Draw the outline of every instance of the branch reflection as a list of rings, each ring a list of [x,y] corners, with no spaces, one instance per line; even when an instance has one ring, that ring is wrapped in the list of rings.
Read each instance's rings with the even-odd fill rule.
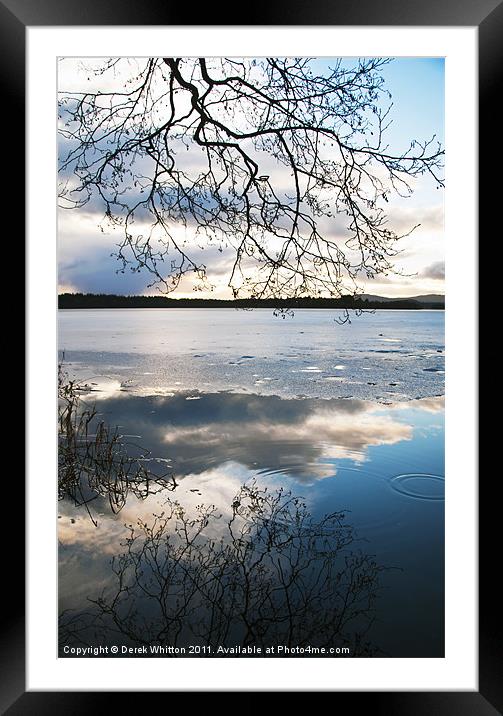
[[[130,526],[123,553],[111,559],[115,583],[99,596],[90,598],[91,609],[84,613],[65,612],[61,619],[60,640],[65,645],[118,643],[137,645],[212,645],[214,657],[216,646],[268,646],[280,644],[288,646],[348,646],[351,656],[371,656],[378,651],[367,638],[379,589],[379,575],[384,568],[359,548],[354,531],[343,512],[334,512],[314,521],[304,500],[282,489],[271,491],[254,483],[242,486],[235,496],[222,530],[222,513],[213,505],[200,505],[189,514],[178,501],[167,499],[163,511],[149,523],[142,520]]]
[[[90,406],[81,397],[82,391],[86,391],[89,387],[70,379],[60,364],[58,374],[58,496],[60,500],[70,498],[76,506],[85,506],[92,521],[97,524],[89,504],[100,497],[105,497],[113,514],[118,512],[125,506],[129,493],[143,500],[157,490],[172,490],[177,486],[174,478],[168,474],[156,475],[140,461],[145,457],[144,452],[138,445],[126,442],[117,428],[113,429],[101,418],[94,404]],[[134,452],[140,453],[135,457]]]

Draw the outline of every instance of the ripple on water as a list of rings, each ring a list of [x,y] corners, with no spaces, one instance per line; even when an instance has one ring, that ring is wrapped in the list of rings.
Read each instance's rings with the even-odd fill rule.
[[[318,480],[334,477],[336,474],[336,470],[335,466],[329,463],[317,462],[300,462],[298,463],[290,463],[272,468],[264,468],[256,470],[255,475],[264,478],[293,478],[296,482],[300,482],[306,484],[312,484]]]
[[[390,479],[390,484],[392,489],[399,493],[412,498],[433,501],[443,501],[445,498],[445,479],[441,476],[432,474],[413,473],[397,475]]]

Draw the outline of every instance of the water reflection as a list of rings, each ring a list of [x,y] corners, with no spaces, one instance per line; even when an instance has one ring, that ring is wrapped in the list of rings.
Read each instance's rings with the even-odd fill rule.
[[[117,427],[112,426],[102,419],[95,406],[85,400],[89,386],[71,380],[60,364],[58,376],[58,494],[60,501],[68,497],[76,506],[85,506],[90,519],[96,524],[90,504],[97,500],[106,500],[111,511],[116,514],[124,507],[129,493],[144,499],[157,490],[175,489],[176,481],[166,473],[161,475],[154,473],[145,466],[144,450],[121,434]]]
[[[132,434],[143,449],[134,457],[155,478],[136,493],[125,479],[123,499],[117,500],[117,482],[113,482],[114,498],[122,512],[113,511],[103,482],[93,500],[94,522],[67,496],[62,499],[59,519],[61,644],[165,644],[210,643],[267,645],[275,642],[350,645],[351,655],[442,656],[442,627],[443,505],[438,499],[422,501],[389,487],[396,475],[437,475],[441,470],[442,397],[384,406],[358,400],[284,399],[270,395],[182,392],[167,396],[136,395],[122,390],[104,391],[97,403],[97,418],[126,436]],[[176,490],[169,495],[155,483],[165,474],[175,479]],[[388,635],[394,623],[405,624],[407,634]],[[421,605],[426,598],[430,608],[423,614]],[[384,568],[401,567],[404,573]]]
[[[299,481],[308,482],[334,474],[332,468],[323,463],[323,458],[348,459],[358,462],[365,462],[369,447],[392,444],[412,439],[412,426],[399,417],[406,404],[399,403],[390,410],[366,401],[345,399],[320,400],[316,399],[296,400],[270,396],[225,393],[203,394],[192,392],[181,392],[172,396],[139,396],[123,394],[99,403],[100,412],[105,419],[120,426],[120,430],[137,433],[139,442],[146,443],[154,459],[148,461],[149,469],[156,471],[156,460],[169,460],[169,465],[176,476],[205,472],[210,467],[234,460],[251,469],[273,471],[286,468]],[[443,398],[413,401],[420,410],[442,410]]]
[[[322,520],[313,520],[304,502],[281,489],[273,491],[253,485],[242,486],[235,496],[221,536],[216,539],[214,525],[222,521],[222,515],[214,505],[199,505],[189,512],[175,500],[169,500],[149,524],[140,519],[136,527],[130,527],[125,544],[126,550],[112,560],[113,582],[102,595],[90,599],[91,607],[83,613],[63,613],[59,633],[62,646],[92,643],[133,645],[184,647],[194,645],[211,646],[204,656],[233,656],[218,652],[219,647],[252,646],[256,649],[280,645],[290,648],[310,646],[347,648],[350,656],[371,656],[377,651],[366,636],[372,621],[382,568],[355,544],[354,531],[342,512],[327,514]]]

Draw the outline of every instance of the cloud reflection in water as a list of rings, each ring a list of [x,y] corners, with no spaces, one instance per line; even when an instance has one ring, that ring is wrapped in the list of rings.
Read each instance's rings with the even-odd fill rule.
[[[304,483],[334,474],[319,460],[328,459],[350,459],[358,463],[365,462],[369,446],[393,445],[412,438],[412,426],[399,418],[399,411],[411,403],[385,407],[361,400],[337,399],[325,400],[311,399],[295,400],[269,396],[235,394],[222,392],[213,394],[181,393],[165,397],[128,395],[114,396],[99,404],[108,423],[119,425],[122,431],[141,435],[141,441],[156,458],[169,459],[176,477],[206,472],[210,468],[233,461],[255,471],[288,469],[290,475]],[[413,402],[420,410],[442,410],[442,398],[432,398]]]

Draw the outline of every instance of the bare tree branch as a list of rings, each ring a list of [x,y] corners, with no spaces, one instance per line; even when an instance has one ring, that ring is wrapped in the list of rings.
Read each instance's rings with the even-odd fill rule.
[[[427,173],[442,187],[442,150],[434,137],[426,141],[412,140],[406,152],[394,153],[384,141],[390,122],[391,97],[385,89],[381,69],[390,61],[382,58],[359,59],[352,67],[337,59],[330,68],[314,60],[302,58],[232,59],[165,58],[108,60],[92,71],[94,90],[60,94],[60,134],[61,207],[68,208],[91,206],[101,209],[106,224],[123,228],[117,255],[122,270],[151,272],[154,284],[166,292],[176,289],[185,274],[192,273],[201,288],[211,288],[199,250],[212,246],[233,256],[228,283],[235,297],[280,298],[357,293],[360,280],[393,273],[399,240],[411,232],[399,235],[389,225],[385,208],[392,195],[409,196],[416,178]],[[97,77],[113,90],[96,89]]]

